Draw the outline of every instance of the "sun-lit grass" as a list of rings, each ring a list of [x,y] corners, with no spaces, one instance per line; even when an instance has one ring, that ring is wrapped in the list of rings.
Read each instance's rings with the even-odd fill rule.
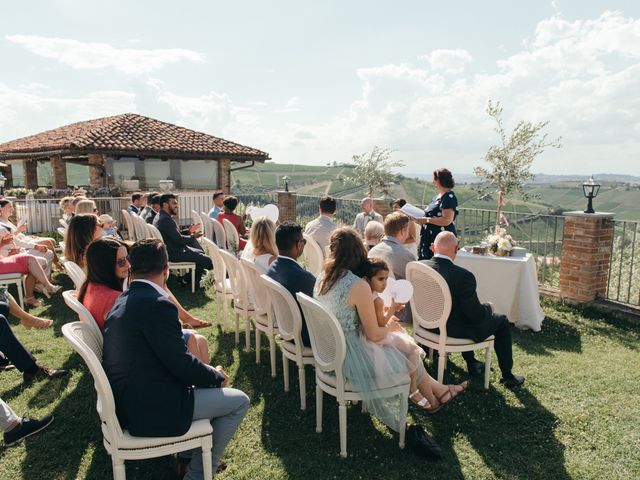
[[[546,301],[543,305],[547,316],[541,333],[513,330],[516,371],[527,376],[525,387],[513,392],[499,386],[497,370],[493,372],[491,390],[484,391],[480,381],[474,382],[470,391],[433,417],[410,408],[410,421],[419,423],[440,443],[445,457],[438,463],[427,462],[397,448],[397,437],[356,407],[348,412],[348,459],[340,459],[336,402],[325,396],[323,433],[315,433],[313,369],[307,368],[308,411],[299,411],[296,369],[291,372],[291,392],[283,393],[281,360],[278,355],[278,378],[269,377],[268,350],[262,351],[263,364],[256,365],[254,352],[245,352],[234,345],[232,331],[222,333],[215,327],[204,330],[209,340],[214,363],[229,366],[233,385],[251,395],[252,403],[248,416],[224,455],[229,468],[217,478],[227,479],[440,478],[623,479],[640,478],[640,335],[637,328],[597,312]],[[75,319],[58,294],[36,313],[55,319],[53,331],[25,331],[11,318],[16,333],[44,365],[71,368],[71,376],[22,388],[21,377],[16,371],[0,373],[0,396],[19,413],[40,416],[53,412],[57,419],[48,429],[13,448],[0,447],[0,479],[111,479],[111,463],[102,445],[92,380],[82,361],[61,338],[60,325]],[[166,457],[142,462],[127,462],[127,479],[173,479],[173,458]],[[218,311],[210,297],[202,293],[194,295],[174,285],[174,291],[188,308],[211,321]],[[449,381],[460,381],[466,378],[459,355],[452,356]],[[71,288],[65,276],[58,279]]]

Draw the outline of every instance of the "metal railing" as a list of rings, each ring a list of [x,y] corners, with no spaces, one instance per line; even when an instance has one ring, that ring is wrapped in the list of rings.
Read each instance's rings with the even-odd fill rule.
[[[318,217],[319,213],[318,196],[297,195],[296,200],[296,214],[297,222],[304,227],[310,221]],[[336,198],[337,205],[336,212],[334,219],[335,223],[345,225],[352,225],[357,214],[361,211],[360,200]]]
[[[640,231],[639,222],[625,221],[614,221],[614,235],[612,244],[611,259],[608,279],[606,299],[635,306],[640,306],[640,265],[637,259],[636,252],[640,252]]]

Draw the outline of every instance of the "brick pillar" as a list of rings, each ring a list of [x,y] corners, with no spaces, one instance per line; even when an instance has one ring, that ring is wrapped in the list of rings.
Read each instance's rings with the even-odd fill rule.
[[[222,159],[218,161],[218,183],[217,188],[223,190],[225,194],[229,194],[231,185],[230,170],[230,163],[231,163],[229,159]]]
[[[24,184],[25,188],[28,189],[34,190],[38,188],[37,165],[37,160],[23,160]]]
[[[90,187],[93,189],[98,189],[106,186],[106,173],[103,156],[100,154],[88,154],[89,178]]]
[[[297,196],[296,192],[288,191],[290,192],[282,191],[277,191],[277,202],[279,210],[279,220],[281,223],[285,221],[296,221],[296,208]]]
[[[13,181],[12,166],[8,164],[8,167],[2,169],[1,171],[2,173],[5,177],[6,178],[5,183],[5,189],[14,187],[13,186]]]
[[[67,184],[67,173],[66,164],[60,155],[50,157],[51,174],[52,182],[52,188],[57,189],[66,189],[68,185]]]
[[[565,212],[560,275],[560,297],[570,302],[579,303],[591,302],[597,298],[602,298],[606,296],[614,229],[613,213],[603,213],[587,214],[580,212]]]

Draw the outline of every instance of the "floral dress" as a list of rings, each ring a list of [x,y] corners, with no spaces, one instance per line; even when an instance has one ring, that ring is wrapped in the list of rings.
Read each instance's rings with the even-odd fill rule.
[[[418,251],[418,260],[431,259],[433,255],[431,247],[437,235],[442,231],[450,231],[457,236],[456,228],[453,222],[445,227],[429,224],[422,225],[420,243]],[[458,214],[457,207],[458,203],[457,199],[453,191],[449,191],[441,195],[439,194],[435,196],[425,210],[426,217],[442,217],[442,210],[454,209],[454,222]]]
[[[318,276],[314,290],[314,297],[335,315],[343,330],[346,342],[346,354],[343,366],[343,374],[345,378],[362,397],[364,402],[371,413],[393,430],[397,430],[400,411],[400,397],[376,398],[373,392],[378,389],[389,388],[408,380],[409,374],[417,370],[419,382],[426,374],[422,361],[412,361],[407,355],[392,344],[378,344],[367,339],[364,335],[356,308],[348,304],[348,296],[353,285],[361,279],[349,271],[333,286],[329,292],[323,295],[319,295],[319,286],[323,273]]]

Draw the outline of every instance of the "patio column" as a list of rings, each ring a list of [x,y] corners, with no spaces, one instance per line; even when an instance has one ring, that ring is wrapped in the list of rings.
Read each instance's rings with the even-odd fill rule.
[[[34,190],[38,188],[37,165],[37,160],[23,160],[24,184],[26,189]]]
[[[52,180],[52,188],[57,189],[66,189],[68,185],[67,184],[67,173],[66,164],[60,155],[50,157],[51,172]]]
[[[297,196],[296,192],[288,191],[277,191],[277,202],[279,210],[279,220],[281,223],[285,221],[296,221],[296,210]]]
[[[562,299],[574,303],[587,303],[606,296],[614,230],[613,213],[604,213],[586,214],[582,212],[565,212],[560,273],[560,295]]]
[[[102,188],[106,186],[106,176],[105,171],[104,160],[103,155],[99,154],[88,154],[89,177],[90,187],[94,189]]]
[[[228,159],[219,159],[218,162],[218,183],[217,188],[223,190],[227,196],[230,192],[230,185],[231,187],[230,178],[230,167],[231,161]]]

